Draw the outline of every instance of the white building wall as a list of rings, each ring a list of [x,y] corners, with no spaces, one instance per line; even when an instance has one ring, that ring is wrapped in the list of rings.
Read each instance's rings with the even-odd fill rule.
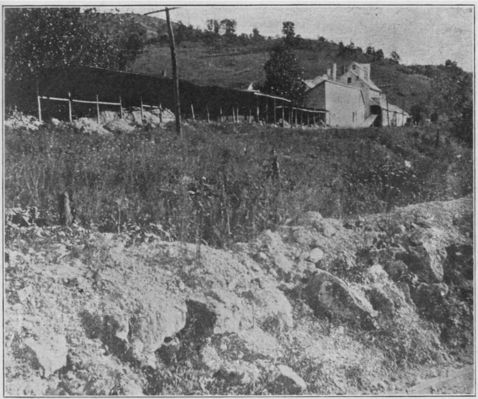
[[[331,126],[338,127],[359,127],[364,121],[366,117],[366,109],[361,90],[358,88],[347,86],[328,81],[324,82],[325,88],[325,107],[329,112],[329,122]]]

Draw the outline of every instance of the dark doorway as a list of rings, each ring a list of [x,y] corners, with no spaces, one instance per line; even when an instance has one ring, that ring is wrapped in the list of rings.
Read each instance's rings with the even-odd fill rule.
[[[370,110],[371,114],[377,115],[377,116],[373,124],[373,126],[378,127],[382,126],[382,114],[381,107],[377,105],[371,105]]]

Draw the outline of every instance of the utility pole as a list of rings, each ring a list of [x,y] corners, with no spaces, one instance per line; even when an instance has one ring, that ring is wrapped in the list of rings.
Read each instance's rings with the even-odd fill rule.
[[[143,15],[148,15],[156,13],[165,12],[168,29],[168,33],[170,45],[171,55],[172,69],[173,79],[173,83],[175,102],[175,108],[176,130],[178,135],[182,139],[184,138],[182,133],[181,126],[181,113],[179,91],[179,82],[177,70],[176,54],[175,47],[174,35],[170,19],[169,11],[176,9],[179,7],[170,8],[166,7],[166,8],[160,10],[149,12]]]

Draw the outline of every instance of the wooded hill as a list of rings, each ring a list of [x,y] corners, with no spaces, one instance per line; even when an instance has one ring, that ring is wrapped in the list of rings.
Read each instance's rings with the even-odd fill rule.
[[[251,82],[260,83],[265,79],[263,65],[269,57],[269,51],[281,39],[251,35],[223,35],[185,25],[179,22],[174,24],[177,44],[177,53],[180,78],[202,85],[216,85],[237,88],[246,88]],[[431,89],[431,78],[418,72],[427,68],[433,70],[437,66],[422,66],[418,68],[405,66],[387,58],[377,59],[376,54],[367,54],[365,49],[361,49],[350,44],[344,45],[321,38],[315,40],[298,38],[294,49],[306,79],[325,73],[327,68],[335,61],[339,66],[352,61],[372,63],[371,79],[388,95],[390,101],[409,111],[413,105],[428,103]],[[131,72],[146,74],[171,76],[170,54],[165,23],[163,19],[135,14],[103,14],[95,13],[88,16],[107,34],[113,36],[119,31],[128,30],[140,39],[142,48],[135,60],[127,65],[126,69]]]

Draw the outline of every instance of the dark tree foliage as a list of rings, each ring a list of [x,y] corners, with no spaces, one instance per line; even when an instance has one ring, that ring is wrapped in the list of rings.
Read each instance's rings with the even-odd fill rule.
[[[235,34],[237,23],[234,19],[222,19],[220,23],[220,28],[224,35],[227,36],[234,36]]]
[[[210,19],[206,21],[207,30],[217,35],[218,33],[219,35],[220,25],[219,21],[214,19]]]
[[[473,87],[472,74],[466,72],[459,68],[455,61],[447,60],[444,65],[439,66],[435,72],[432,84],[432,104],[434,111],[439,115],[443,115],[453,124],[456,136],[471,144],[473,139],[473,96],[472,89]]]
[[[283,22],[282,32],[284,36],[285,43],[288,45],[292,45],[294,44],[295,36],[295,26],[294,22],[290,21],[287,21]]]
[[[39,74],[43,70],[50,68],[82,64],[83,65],[114,68],[118,67],[119,47],[98,30],[86,25],[79,8],[6,8],[5,13],[5,72],[7,80],[16,80]]]
[[[257,28],[253,28],[252,33],[251,39],[255,42],[263,41],[265,38],[262,36]]]
[[[302,82],[303,78],[303,72],[299,65],[296,57],[291,48],[283,43],[281,43],[272,49],[269,60],[265,63],[264,68],[266,76],[266,80],[263,89],[265,92],[289,98],[295,102],[300,102],[304,93],[304,87]]]
[[[400,56],[396,51],[392,51],[390,55],[390,58],[394,63],[399,64],[400,62],[401,57]]]
[[[141,52],[146,41],[145,37],[146,33],[145,29],[139,24],[130,24],[128,28],[122,31],[117,38],[116,42],[119,47],[118,58],[118,65],[120,70],[124,70],[129,62],[133,62]]]

